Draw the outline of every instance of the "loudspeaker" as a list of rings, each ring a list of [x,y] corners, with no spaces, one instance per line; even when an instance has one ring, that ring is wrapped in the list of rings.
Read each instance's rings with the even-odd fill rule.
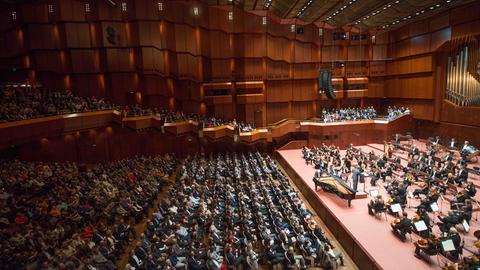
[[[318,78],[319,92],[324,92],[329,99],[336,99],[334,89],[332,85],[331,70],[327,69],[328,70],[324,70],[320,71]]]

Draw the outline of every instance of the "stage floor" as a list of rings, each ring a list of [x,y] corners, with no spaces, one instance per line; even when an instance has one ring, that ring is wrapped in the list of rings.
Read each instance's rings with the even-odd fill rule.
[[[303,185],[306,186],[316,195],[316,199],[320,201],[360,247],[366,255],[372,259],[379,268],[388,270],[401,269],[413,269],[417,270],[426,269],[440,269],[447,261],[445,258],[439,257],[440,266],[436,257],[431,257],[430,264],[415,257],[414,254],[415,247],[413,242],[420,239],[417,235],[413,234],[404,242],[397,238],[392,232],[390,225],[393,217],[387,214],[387,221],[384,214],[376,217],[370,216],[367,211],[367,205],[371,198],[359,199],[353,200],[350,209],[347,205],[347,202],[333,194],[320,191],[315,192],[312,179],[314,174],[314,169],[312,165],[307,165],[304,160],[300,149],[293,150],[280,150],[278,152],[290,168],[294,170],[298,175],[303,183],[297,183],[297,186]],[[468,234],[460,230],[461,236],[465,238],[465,247],[469,246],[473,237],[473,231],[479,227],[477,222],[472,217],[472,228]],[[377,149],[376,145],[369,145],[360,147],[365,151],[374,151],[377,155],[381,153],[380,149]],[[380,186],[377,187],[384,198],[388,198],[380,180]],[[445,215],[448,208],[448,202],[442,202],[442,211]],[[410,218],[414,215],[415,208],[407,208]],[[434,216],[439,214],[435,213],[431,215],[432,220],[438,221]],[[419,204],[412,199],[411,206]],[[367,191],[371,188],[367,183],[366,189]],[[402,162],[406,164],[405,158]]]

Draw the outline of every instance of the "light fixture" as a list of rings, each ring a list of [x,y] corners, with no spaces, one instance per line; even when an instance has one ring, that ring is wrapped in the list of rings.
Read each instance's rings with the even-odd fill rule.
[[[233,19],[233,13],[234,12],[230,11],[228,13],[228,18],[231,22]]]
[[[12,14],[12,20],[16,20],[17,18],[17,12],[16,11],[12,11],[11,16]]]
[[[194,7],[193,10],[193,14],[196,16],[200,15],[199,14],[199,8],[198,7]]]
[[[265,16],[263,17],[262,18],[262,25],[266,25],[267,23],[267,17]]]
[[[158,11],[163,11],[163,2],[158,2]]]

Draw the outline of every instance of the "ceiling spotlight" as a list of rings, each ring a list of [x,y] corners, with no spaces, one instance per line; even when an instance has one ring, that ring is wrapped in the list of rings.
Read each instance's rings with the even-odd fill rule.
[[[396,0],[398,1],[395,1],[395,4],[397,4],[401,1]]]

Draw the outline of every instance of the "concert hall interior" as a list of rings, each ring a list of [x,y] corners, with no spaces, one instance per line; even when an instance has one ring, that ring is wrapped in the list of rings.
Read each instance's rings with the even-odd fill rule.
[[[480,270],[480,133],[480,0],[0,0],[0,269],[183,270],[347,269],[374,270]]]

